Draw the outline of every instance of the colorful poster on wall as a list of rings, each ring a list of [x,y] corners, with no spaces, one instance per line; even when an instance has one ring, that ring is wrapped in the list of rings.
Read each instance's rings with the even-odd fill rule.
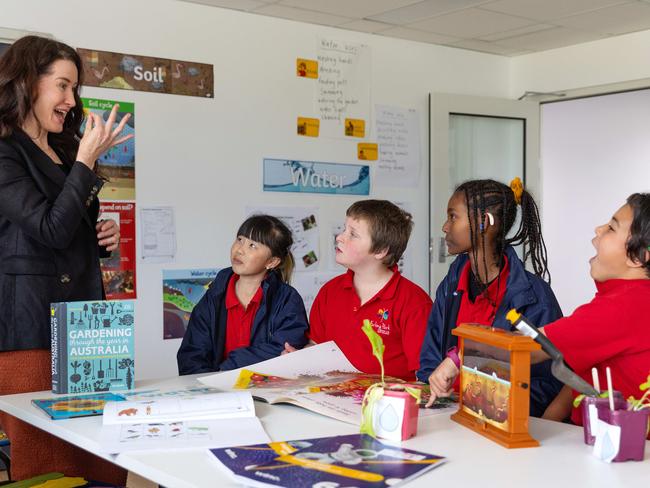
[[[182,338],[187,327],[192,310],[201,299],[216,276],[219,270],[215,268],[206,268],[204,269],[187,269],[163,270],[163,339]]]
[[[299,58],[297,58],[296,63],[296,74],[299,77],[316,79],[318,76],[318,62],[314,60]]]
[[[345,164],[275,159],[263,159],[263,190],[270,192],[292,192],[361,195],[369,195],[370,183],[370,170],[368,165]]]
[[[212,98],[214,93],[214,80],[213,65],[186,61],[85,49],[76,49],[84,61],[84,84],[90,86],[172,94]]]
[[[247,216],[255,214],[266,214],[274,216],[281,220],[292,231],[293,243],[291,249],[295,263],[295,271],[301,271],[317,269],[321,259],[321,255],[319,245],[320,240],[319,233],[319,226],[318,207],[306,207],[294,206],[290,207],[270,206],[247,206],[246,211]]]
[[[352,119],[346,118],[345,121],[344,132],[345,136],[361,138],[365,137],[365,121],[360,119]]]
[[[99,194],[100,200],[135,200],[135,117],[134,104],[129,102],[96,99],[92,98],[82,98],[85,113],[92,112],[100,116],[106,122],[114,105],[119,103],[119,111],[114,126],[115,128],[126,114],[131,114],[123,130],[122,135],[129,135],[133,133],[134,137],[110,149],[99,157],[98,170],[107,180]]]
[[[312,118],[298,117],[297,120],[297,134],[303,136],[314,137],[318,137],[319,133],[320,120]]]
[[[118,224],[120,231],[120,245],[109,258],[104,258],[100,260],[103,281],[106,294],[108,300],[121,299],[133,299],[137,297],[136,286],[136,249],[135,202],[100,202],[100,220],[112,219]]]
[[[358,143],[357,152],[357,156],[359,160],[363,160],[376,161],[378,157],[378,145],[375,143]]]

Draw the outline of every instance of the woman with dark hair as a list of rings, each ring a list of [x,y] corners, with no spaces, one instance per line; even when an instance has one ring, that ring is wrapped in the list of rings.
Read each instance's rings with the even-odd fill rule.
[[[203,297],[193,310],[182,342],[176,357],[180,375],[230,370],[246,366],[281,355],[287,343],[298,349],[306,345],[308,322],[302,298],[289,283],[294,266],[294,260],[290,249],[293,243],[292,232],[279,218],[268,215],[253,215],[240,225],[231,248],[230,258],[232,266],[220,271]]]
[[[49,389],[51,384],[49,305],[53,302],[103,299],[104,293],[98,258],[118,248],[119,229],[113,221],[98,221],[99,207],[97,196],[103,182],[95,170],[96,161],[103,152],[129,138],[120,136],[127,116],[113,129],[117,113],[117,104],[105,125],[101,118],[90,113],[82,136],[83,109],[79,96],[82,72],[82,61],[74,49],[60,42],[36,36],[27,36],[15,42],[0,58],[0,228],[0,395]],[[11,441],[13,478],[21,479],[56,470],[124,484],[125,471],[3,413],[0,420]]]

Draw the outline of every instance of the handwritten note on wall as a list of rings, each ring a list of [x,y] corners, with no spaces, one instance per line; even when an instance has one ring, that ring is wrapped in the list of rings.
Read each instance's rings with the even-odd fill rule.
[[[332,137],[345,137],[344,122],[346,118],[354,118],[369,121],[370,107],[370,49],[366,46],[347,42],[321,38],[318,47],[319,78],[315,86],[315,110],[321,120],[321,134]]]
[[[413,109],[376,105],[375,109],[376,115],[376,133],[379,146],[379,159],[376,165],[375,184],[382,186],[416,187],[419,179],[420,165],[420,145],[418,112]]]

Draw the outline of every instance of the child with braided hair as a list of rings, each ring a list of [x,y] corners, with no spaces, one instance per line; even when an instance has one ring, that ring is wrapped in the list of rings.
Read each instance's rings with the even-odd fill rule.
[[[537,205],[518,177],[509,186],[493,180],[470,180],[458,186],[449,201],[446,221],[442,228],[450,255],[458,255],[437,290],[420,355],[420,368],[417,373],[418,379],[431,385],[431,402],[437,397],[450,394],[457,370],[456,338],[450,331],[460,323],[478,323],[511,331],[511,324],[504,318],[507,311],[515,307],[533,322],[541,326],[562,317],[561,309],[551,289],[545,247]],[[541,416],[563,386],[551,374],[549,360],[534,366],[531,371],[531,392],[530,413],[534,416]],[[509,237],[517,217],[517,208],[521,208],[521,221],[515,233]],[[512,246],[524,245],[523,263]],[[534,273],[527,271],[524,264],[529,260]]]

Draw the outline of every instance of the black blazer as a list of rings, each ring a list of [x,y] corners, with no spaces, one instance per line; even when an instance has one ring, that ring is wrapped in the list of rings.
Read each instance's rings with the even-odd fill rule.
[[[0,351],[50,348],[50,335],[49,306],[51,302],[102,299],[104,295],[99,262],[100,253],[95,228],[99,211],[97,196],[103,181],[83,163],[67,161],[61,151],[56,152],[69,170],[68,176],[23,132],[18,130],[11,136],[0,140]]]

